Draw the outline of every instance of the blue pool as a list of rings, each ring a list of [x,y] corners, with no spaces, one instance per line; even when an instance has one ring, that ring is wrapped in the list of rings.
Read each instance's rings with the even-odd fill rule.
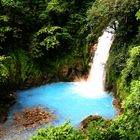
[[[61,83],[56,83],[45,85],[40,87],[27,90],[21,91],[17,93],[17,101],[16,105],[12,108],[11,113],[13,112],[25,110],[23,109],[28,108],[39,106],[48,108],[54,112],[56,116],[56,121],[52,124],[56,125],[60,124],[69,119],[71,120],[71,124],[73,125],[77,125],[87,116],[93,114],[100,115],[104,117],[105,118],[112,118],[116,115],[116,111],[112,105],[113,97],[107,93],[99,96],[87,97],[89,96],[85,97],[90,93],[86,93],[84,97],[83,94],[80,94],[80,89],[78,90],[75,89],[80,88],[77,84],[78,83],[70,82],[59,82]],[[93,91],[86,89],[85,88],[85,92],[91,92]],[[82,87],[81,92],[83,92],[83,88]],[[94,94],[95,93],[91,93],[90,94]],[[89,87],[84,87],[87,88]]]

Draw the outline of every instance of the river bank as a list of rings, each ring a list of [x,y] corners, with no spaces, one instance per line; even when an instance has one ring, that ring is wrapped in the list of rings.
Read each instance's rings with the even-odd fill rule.
[[[10,131],[12,132],[13,130],[13,132],[17,130],[18,127],[19,132],[22,131],[23,131],[37,127],[39,125],[46,124],[51,122],[55,120],[55,116],[52,111],[51,111],[48,109],[40,107],[33,107],[35,108],[30,108],[26,109],[21,112],[15,112],[14,114],[14,118],[12,123],[8,128],[2,127],[0,129],[0,137],[2,137]]]
[[[79,72],[79,76],[73,71],[71,75],[68,80],[64,75],[62,76],[62,75],[58,77],[54,75],[49,74],[46,76],[42,77],[38,79],[34,79],[23,83],[17,84],[1,85],[0,86],[0,97],[1,95],[0,104],[0,124],[2,124],[6,121],[8,113],[8,112],[10,108],[16,101],[16,93],[17,91],[21,91],[27,89],[38,87],[42,85],[44,85],[57,82],[61,82],[61,81],[65,82],[72,81],[70,82],[76,81],[80,81],[81,77],[82,79],[86,79],[88,74],[87,73],[83,74]],[[67,76],[68,72],[67,71],[67,75],[66,73],[65,76]],[[64,69],[63,70],[64,72]]]
[[[38,79],[28,79],[24,82],[18,83],[14,83],[0,84],[0,97],[1,95],[0,104],[0,124],[4,123],[6,121],[7,115],[8,112],[11,106],[15,103],[16,99],[16,92],[19,91],[32,88],[39,87],[39,86],[48,84],[58,82],[71,82],[80,81],[81,79],[86,80],[88,76],[89,71],[91,66],[91,60],[93,55],[96,48],[91,44],[89,47],[88,51],[89,55],[89,65],[88,69],[85,70],[85,69],[82,64],[82,58],[81,60],[77,60],[77,64],[75,64],[74,69],[72,65],[63,65],[60,70],[59,70],[57,74],[47,73],[46,74],[42,76],[37,78]]]

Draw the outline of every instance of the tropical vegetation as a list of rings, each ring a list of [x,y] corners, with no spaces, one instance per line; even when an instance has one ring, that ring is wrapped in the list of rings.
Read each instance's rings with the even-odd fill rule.
[[[31,137],[32,140],[59,140],[63,139],[74,140],[102,140],[116,139],[123,140],[140,140],[140,60],[140,0],[83,0],[84,1],[76,0],[37,0],[33,1],[29,0],[1,0],[0,5],[0,86],[7,85],[21,85],[30,81],[31,82],[42,79],[47,75],[52,75],[57,77],[61,67],[65,65],[70,65],[71,69],[70,74],[74,69],[75,71],[77,62],[81,64],[83,68],[83,73],[87,72],[89,68],[88,64],[89,60],[88,50],[91,43],[96,43],[98,38],[107,26],[114,28],[115,32],[115,37],[106,66],[106,84],[107,90],[113,91],[115,96],[119,97],[122,102],[121,106],[122,110],[121,114],[117,116],[114,120],[106,120],[102,119],[99,121],[91,121],[87,127],[82,130],[77,130],[71,126],[67,122],[61,126],[51,127],[38,131],[36,136]]]

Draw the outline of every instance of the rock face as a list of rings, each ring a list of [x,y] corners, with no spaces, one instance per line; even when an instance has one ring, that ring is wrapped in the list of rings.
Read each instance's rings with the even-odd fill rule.
[[[115,107],[119,114],[124,110],[121,108],[121,99],[116,97],[113,101],[113,106]]]
[[[64,78],[68,76],[69,71],[70,67],[69,65],[65,65],[60,69],[59,73],[59,77],[62,78]]]
[[[83,70],[83,66],[79,63],[77,63],[76,66],[76,70],[80,72],[84,71]]]
[[[88,52],[90,61],[94,60],[93,59],[94,54],[96,49],[97,49],[97,43],[93,44],[93,43],[89,45]]]
[[[91,115],[87,117],[81,121],[80,125],[80,129],[82,129],[86,128],[91,121],[97,121],[97,122],[101,120],[102,120],[104,119],[100,116],[95,115]]]
[[[66,80],[71,81],[79,81],[80,79],[83,75],[84,68],[83,67],[81,63],[79,62],[76,64],[75,65],[73,68],[71,65],[65,65],[60,69],[58,75],[59,75],[58,78],[59,76],[59,81],[68,81]]]

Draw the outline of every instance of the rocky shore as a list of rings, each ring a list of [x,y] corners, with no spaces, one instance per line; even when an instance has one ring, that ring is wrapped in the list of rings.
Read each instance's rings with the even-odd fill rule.
[[[25,129],[31,127],[36,127],[38,125],[45,124],[51,122],[55,120],[55,115],[53,114],[54,113],[48,110],[46,110],[40,107],[36,107],[34,108],[30,108],[26,109],[22,112],[14,113],[14,125],[18,126],[19,127],[23,127]]]
[[[1,126],[0,131],[0,138],[4,136],[5,134],[16,132],[14,131],[18,130],[20,134],[20,132],[32,129],[44,124],[51,123],[49,122],[55,121],[56,117],[54,113],[49,110],[45,108],[39,107],[33,107],[35,108],[30,108],[26,109],[22,112],[18,112],[14,113],[14,119],[12,120],[12,124],[7,128],[2,128]]]
[[[88,69],[89,71],[91,66],[90,64],[93,62],[91,62],[94,55],[95,49],[96,51],[97,44],[92,44],[94,43],[90,44],[88,48],[89,60],[89,67],[88,67],[86,71],[83,66],[82,59],[77,60],[77,64],[75,64],[75,67],[74,67],[70,65],[63,65],[56,75],[49,73],[48,73],[37,79],[28,79],[26,82],[22,83],[17,83],[19,84],[13,83],[12,84],[8,83],[7,85],[1,85],[0,83],[0,124],[1,124],[6,121],[7,117],[7,113],[8,113],[10,107],[15,103],[16,99],[15,91],[27,89],[32,87],[36,87],[42,85],[43,85],[54,82],[61,82],[59,81],[67,82],[71,81],[71,82],[75,81],[86,80],[88,77]]]

